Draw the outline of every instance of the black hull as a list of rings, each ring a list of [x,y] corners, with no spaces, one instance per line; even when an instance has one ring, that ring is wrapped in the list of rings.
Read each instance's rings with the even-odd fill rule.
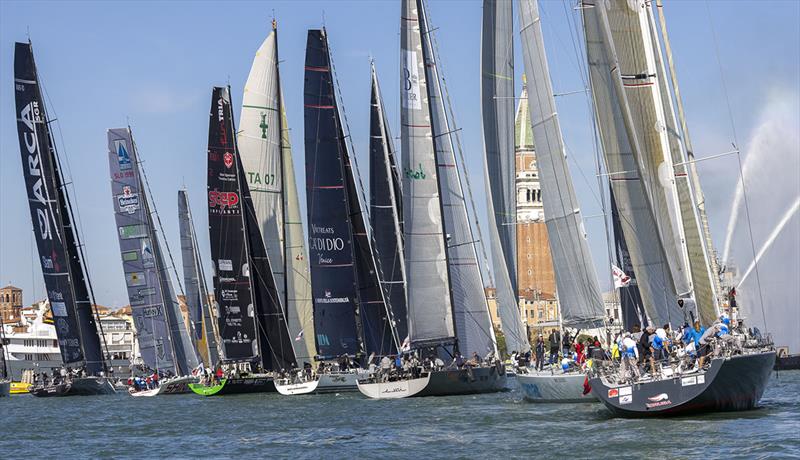
[[[800,370],[800,354],[793,354],[795,355],[781,356],[776,358],[776,361],[774,366],[774,370]]]
[[[501,366],[493,366],[491,367],[482,367],[473,369],[471,373],[467,369],[445,370],[432,372],[428,385],[414,396],[437,396],[464,395],[499,392],[508,390],[505,368]]]
[[[600,378],[594,378],[590,380],[592,391],[615,416],[630,417],[673,416],[709,412],[738,411],[754,409],[763,394],[775,361],[775,351],[762,353],[735,356],[730,358],[718,358],[711,361],[710,366],[705,372],[685,374],[678,377],[630,385],[608,385]]]
[[[41,397],[85,396],[104,395],[114,394],[116,392],[112,384],[106,378],[78,378],[71,381],[71,382],[54,385],[30,387],[29,392],[34,396]]]

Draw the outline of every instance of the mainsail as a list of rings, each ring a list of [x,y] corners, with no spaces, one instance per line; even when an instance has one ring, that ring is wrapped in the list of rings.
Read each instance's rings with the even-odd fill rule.
[[[408,335],[405,281],[405,266],[403,258],[402,223],[402,193],[395,149],[392,140],[374,65],[371,64],[370,144],[370,217],[376,249],[376,254],[381,270],[381,281],[393,316],[398,337],[403,340]]]
[[[275,28],[263,42],[257,51],[244,90],[242,108],[237,139],[245,174],[252,196],[257,219],[271,263],[281,305],[286,313],[290,335],[301,338],[294,344],[298,360],[310,361],[314,353],[312,308],[310,280],[292,160],[292,155],[283,103],[278,64],[277,30]]]
[[[258,225],[255,210],[238,152],[235,137],[235,127],[231,111],[230,92],[228,88],[215,87],[213,91],[209,131],[208,170],[208,203],[211,252],[215,265],[215,297],[217,304],[219,332],[227,362],[255,361],[262,371],[292,369],[297,365],[284,314],[280,302],[268,255]]]
[[[520,312],[518,301],[516,214],[515,183],[516,178],[514,100],[513,6],[511,1],[485,0],[483,6],[482,42],[481,51],[481,98],[486,180],[488,202],[490,238],[497,296],[497,305],[508,352],[517,351],[525,352],[530,350],[530,345]]]
[[[326,30],[308,30],[305,69],[305,133],[308,217],[310,232],[312,286],[318,351],[321,356],[330,357],[345,354],[353,356],[361,352],[385,355],[396,351],[394,335],[380,280],[363,209],[355,181],[354,165],[348,147],[336,97]]]
[[[184,280],[185,296],[186,302],[194,328],[194,342],[205,363],[206,367],[213,367],[219,360],[219,355],[209,296],[200,258],[193,220],[186,190],[178,190],[179,225],[181,244]]]
[[[403,174],[403,228],[407,285],[409,338],[413,346],[419,347],[428,344],[440,344],[455,342],[455,334],[445,240],[437,163],[437,154],[433,143],[432,118],[425,62],[421,40],[420,5],[416,0],[403,0],[401,12],[401,139]]]
[[[658,229],[637,159],[638,153],[641,149],[631,119],[605,8],[599,8],[587,3],[582,9],[590,80],[595,112],[605,163],[620,219],[620,223],[647,315],[656,324],[682,320],[683,315],[677,308],[677,294]]]
[[[445,95],[436,62],[436,57],[424,2],[419,1],[419,21],[424,62],[425,77],[431,117],[431,122],[436,158],[446,246],[452,304],[459,352],[469,356],[477,352],[481,357],[497,349],[475,245],[475,239],[469,222],[466,201],[455,156],[454,131],[450,125],[444,99]]]
[[[124,275],[139,347],[144,364],[153,370],[175,369],[176,365],[167,312],[167,302],[171,302],[170,293],[162,292],[161,278],[169,275],[156,258],[153,226],[145,202],[145,193],[138,170],[139,165],[137,152],[133,144],[131,135],[127,128],[108,130],[109,168],[111,180],[111,191]]]
[[[246,234],[240,188],[236,166],[233,122],[230,111],[230,97],[227,88],[215,87],[212,96],[208,149],[208,213],[211,255],[214,266],[214,295],[218,317],[218,327],[225,361],[236,362],[255,360],[259,355],[258,343],[256,336],[255,302],[252,292]]]
[[[537,148],[537,159],[542,188],[547,194],[544,204],[545,218],[554,266],[561,320],[564,325],[585,328],[601,327],[604,314],[604,306],[584,229],[579,207],[569,170],[557,112],[542,34],[537,0],[520,0],[520,26],[524,61],[528,84],[528,100],[533,134]]]
[[[53,317],[62,359],[65,364],[84,363],[88,374],[98,375],[105,367],[105,363],[92,305],[82,250],[74,229],[71,206],[64,181],[60,171],[59,160],[49,128],[47,116],[30,43],[16,43],[14,64],[16,115],[23,171],[39,258]]]

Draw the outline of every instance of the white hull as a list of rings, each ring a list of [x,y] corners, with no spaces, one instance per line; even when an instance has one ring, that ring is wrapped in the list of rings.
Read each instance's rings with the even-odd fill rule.
[[[595,402],[599,400],[592,394],[583,395],[586,374],[580,373],[551,373],[547,371],[540,372],[534,371],[532,373],[522,374],[517,374],[517,380],[526,400],[533,402],[542,402],[565,403]]]
[[[140,391],[135,391],[131,388],[128,389],[129,394],[134,397],[150,397],[159,395],[176,394],[184,394],[192,392],[188,385],[194,383],[199,383],[199,378],[192,376],[183,376],[162,381],[158,388]]]
[[[366,378],[370,375],[364,371],[354,373],[324,373],[317,376],[315,380],[301,382],[287,383],[284,381],[276,381],[276,388],[279,393],[283,395],[293,395],[312,394],[329,393],[354,392],[358,390],[357,381]]]
[[[415,379],[400,380],[391,382],[386,382],[370,383],[358,381],[358,390],[364,395],[372,399],[399,399],[413,396],[424,390],[429,385],[431,373],[430,372],[427,376]]]

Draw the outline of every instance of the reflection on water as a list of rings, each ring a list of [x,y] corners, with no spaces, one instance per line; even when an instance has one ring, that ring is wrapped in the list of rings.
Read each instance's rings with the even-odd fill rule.
[[[644,420],[613,419],[601,404],[533,404],[522,401],[518,390],[490,395],[375,401],[353,394],[283,397],[277,394],[202,398],[194,394],[134,399],[123,393],[115,396],[36,399],[26,395],[0,400],[0,456],[41,457],[55,453],[62,457],[114,457],[121,458],[186,457],[244,458],[259,457],[327,458],[358,457],[409,458],[409,452],[420,458],[465,457],[471,458],[526,457],[570,454],[579,457],[717,457],[792,456],[800,452],[798,436],[800,415],[800,371],[786,371],[773,376],[759,409],[747,412],[710,414],[696,417]]]

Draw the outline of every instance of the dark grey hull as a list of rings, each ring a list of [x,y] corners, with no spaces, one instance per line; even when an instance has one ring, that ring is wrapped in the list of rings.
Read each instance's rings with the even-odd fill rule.
[[[507,378],[504,366],[474,368],[471,372],[466,369],[445,370],[432,372],[429,382],[425,388],[415,396],[433,396],[464,395],[507,391]]]
[[[800,354],[792,354],[794,355],[781,356],[777,358],[774,367],[775,370],[796,370],[800,369]]]
[[[69,382],[55,385],[39,386],[32,387],[28,390],[33,396],[40,397],[82,396],[103,395],[107,395],[116,393],[114,387],[111,382],[104,378],[90,377],[78,378],[74,379]]]
[[[763,394],[775,361],[775,351],[713,359],[705,372],[686,374],[672,378],[629,385],[612,385],[598,377],[591,379],[592,392],[615,416],[630,417],[673,416],[706,412],[737,411],[748,410],[755,407]]]

